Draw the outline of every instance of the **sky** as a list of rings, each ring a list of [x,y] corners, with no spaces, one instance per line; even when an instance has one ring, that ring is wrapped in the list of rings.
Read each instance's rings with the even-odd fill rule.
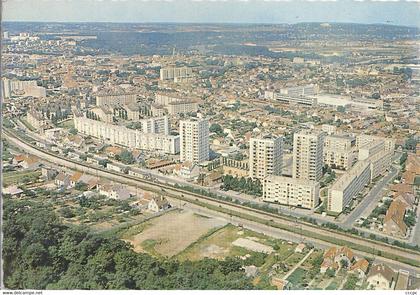
[[[420,0],[369,0],[339,0],[333,1],[327,0],[199,0],[3,0],[3,21],[48,21],[71,22],[182,22],[205,23],[287,23],[310,22],[339,22],[362,23],[385,23],[420,27]]]

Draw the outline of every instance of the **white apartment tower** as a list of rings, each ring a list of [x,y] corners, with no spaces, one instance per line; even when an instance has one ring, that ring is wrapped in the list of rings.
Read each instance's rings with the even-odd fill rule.
[[[314,130],[303,130],[294,134],[293,151],[293,173],[292,171],[293,178],[303,179],[317,181],[322,177],[323,159],[323,148],[325,135],[322,131]]]
[[[282,167],[282,155],[283,137],[274,137],[268,136],[261,138],[251,138],[250,142],[249,169],[249,177],[262,180],[266,177],[272,175],[281,175]]]
[[[204,119],[191,119],[189,120],[184,120],[180,121],[180,160],[183,162],[188,161],[192,163],[200,163],[209,160],[209,124],[208,120]]]

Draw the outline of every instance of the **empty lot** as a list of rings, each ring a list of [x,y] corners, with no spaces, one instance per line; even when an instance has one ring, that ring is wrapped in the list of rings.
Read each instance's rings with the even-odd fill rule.
[[[171,257],[177,254],[214,228],[218,228],[224,226],[225,222],[215,219],[197,215],[189,211],[173,211],[166,214],[148,221],[141,225],[137,229],[129,229],[125,235],[123,233],[123,238],[134,246],[134,250],[138,252],[148,252],[152,254]]]

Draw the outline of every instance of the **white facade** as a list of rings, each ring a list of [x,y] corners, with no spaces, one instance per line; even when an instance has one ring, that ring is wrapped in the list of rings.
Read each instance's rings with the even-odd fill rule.
[[[14,95],[19,96],[30,96],[40,98],[46,97],[46,90],[44,87],[38,86],[36,81],[33,80],[29,81],[12,80],[4,78],[2,81],[2,85],[1,89],[3,98],[9,98]]]
[[[316,96],[306,96],[308,95],[302,96],[289,96],[276,92],[269,91],[265,91],[264,99],[268,99],[275,100],[282,102],[292,103],[301,104],[305,105],[316,106],[318,102]]]
[[[374,155],[385,149],[385,144],[384,140],[376,140],[361,146],[359,149],[358,158],[359,162],[361,160],[365,160]]]
[[[170,154],[175,154],[179,153],[179,145],[180,141],[179,136],[174,136],[165,134],[153,133],[146,133],[124,127],[90,119],[80,116],[74,116],[74,120],[75,128],[81,133],[105,140],[111,144],[117,144],[131,148],[135,148],[150,151],[160,152]]]
[[[341,176],[330,188],[328,194],[328,210],[335,212],[342,212],[347,205],[351,202],[352,198],[357,196],[358,193],[362,191],[365,186],[369,184],[371,179],[370,161],[359,161],[346,173]]]
[[[315,130],[303,130],[294,134],[293,151],[293,168],[292,172],[293,178],[297,178],[302,179],[318,181],[322,177],[323,159],[323,150],[325,133]]]
[[[311,85],[306,85],[293,87],[285,88],[280,89],[280,94],[287,96],[293,97],[306,96],[312,96],[318,93],[320,88],[316,85],[310,84]]]
[[[208,120],[204,119],[191,119],[189,120],[184,120],[180,121],[180,160],[183,162],[188,161],[192,163],[200,163],[209,160],[209,124]]]
[[[263,180],[263,200],[269,202],[273,202],[293,206],[311,209],[317,207],[319,200],[319,189],[320,187],[318,182],[298,179],[294,179],[289,177],[275,176],[269,176]]]
[[[188,67],[168,67],[166,68],[161,68],[160,71],[160,80],[170,80],[176,78],[184,78],[191,77],[192,75],[192,68]]]
[[[169,121],[167,116],[164,116],[160,117],[154,117],[146,119],[139,120],[139,121],[141,125],[141,132],[146,133],[158,134],[169,135],[170,133],[170,126]]]
[[[350,169],[353,164],[356,160],[357,154],[357,150],[354,148],[355,140],[353,137],[345,136],[332,135],[325,137],[323,153],[324,164],[336,169],[346,170]]]
[[[249,176],[252,178],[257,178],[261,180],[270,175],[281,175],[282,167],[282,153],[283,137],[270,137],[268,138],[251,138],[250,142],[249,161]]]
[[[393,151],[388,151],[384,150],[369,158],[371,170],[371,178],[372,180],[381,175],[384,175],[386,171],[391,167],[392,161]]]
[[[384,141],[384,146],[385,150],[392,151],[390,150],[394,151],[395,147],[395,140],[391,138],[385,138],[376,136],[361,134],[356,137],[356,145],[359,149],[363,147],[363,146],[372,142],[380,140]]]
[[[168,104],[166,108],[168,112],[169,115],[173,115],[190,113],[199,111],[198,110],[198,103],[193,101],[183,101],[179,102],[172,102]]]
[[[102,106],[107,105],[109,106],[122,105],[136,104],[137,102],[137,95],[135,94],[116,94],[114,95],[110,94],[108,95],[97,95],[96,98],[96,105],[98,106]]]

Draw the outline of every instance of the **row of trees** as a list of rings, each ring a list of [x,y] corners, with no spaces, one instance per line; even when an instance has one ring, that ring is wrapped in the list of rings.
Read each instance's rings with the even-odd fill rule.
[[[88,111],[90,110],[86,111],[86,117],[89,119],[100,121],[100,117],[95,113],[92,111]]]
[[[222,177],[222,179],[223,183],[221,188],[225,190],[232,190],[241,192],[257,196],[262,196],[262,185],[261,183],[258,179],[254,180],[250,179],[252,178],[247,178],[241,177],[241,178],[230,176],[232,175],[226,175]]]
[[[91,233],[87,227],[63,225],[55,214],[53,208],[31,201],[16,201],[6,198],[4,205],[4,240],[3,249],[5,286],[11,289],[253,289],[253,286],[242,270],[243,262],[237,258],[228,258],[223,261],[212,259],[206,259],[194,262],[189,261],[181,262],[171,259],[159,259],[143,253],[136,253],[132,250],[130,245],[114,237],[106,237]]]

